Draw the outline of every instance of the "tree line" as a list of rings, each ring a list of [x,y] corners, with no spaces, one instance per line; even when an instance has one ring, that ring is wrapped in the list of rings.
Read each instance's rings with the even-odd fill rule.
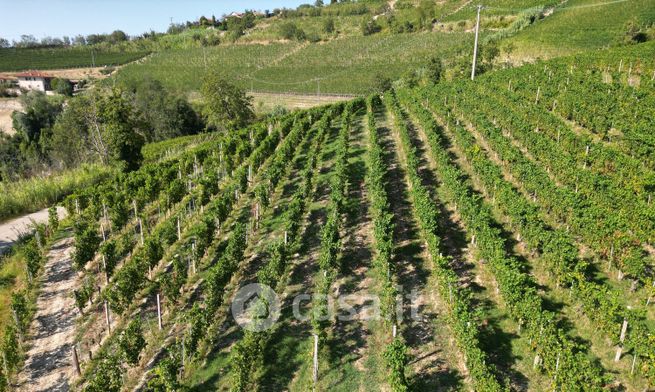
[[[20,99],[23,109],[12,114],[13,127],[16,131],[14,135],[0,134],[0,181],[9,181],[39,175],[46,175],[55,171],[71,169],[87,163],[98,163],[114,166],[123,171],[137,170],[143,160],[141,149],[144,144],[205,131],[226,131],[241,128],[255,119],[251,101],[242,90],[232,85],[218,74],[207,75],[202,91],[204,104],[192,105],[182,95],[164,88],[160,82],[149,78],[134,82],[124,82],[115,86],[99,85],[94,89],[70,98],[59,96],[46,96],[43,92],[32,91],[22,95]]]

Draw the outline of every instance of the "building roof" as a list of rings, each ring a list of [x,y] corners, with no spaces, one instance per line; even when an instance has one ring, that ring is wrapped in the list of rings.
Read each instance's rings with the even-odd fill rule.
[[[16,73],[16,77],[28,77],[47,78],[54,78],[54,76],[37,71],[29,71],[17,74]]]

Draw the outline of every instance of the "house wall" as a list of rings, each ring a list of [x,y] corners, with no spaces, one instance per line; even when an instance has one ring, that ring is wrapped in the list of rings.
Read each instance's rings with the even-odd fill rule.
[[[30,90],[46,91],[46,81],[42,78],[37,78],[31,77],[32,80],[27,80],[27,78],[18,78],[18,84],[20,88],[24,88]]]

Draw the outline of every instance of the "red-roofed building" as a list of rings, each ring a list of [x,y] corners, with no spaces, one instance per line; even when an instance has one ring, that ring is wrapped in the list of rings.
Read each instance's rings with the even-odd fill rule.
[[[41,72],[35,71],[28,71],[16,75],[18,82],[19,87],[29,90],[36,90],[45,92],[51,90],[51,82],[54,77],[50,75]]]

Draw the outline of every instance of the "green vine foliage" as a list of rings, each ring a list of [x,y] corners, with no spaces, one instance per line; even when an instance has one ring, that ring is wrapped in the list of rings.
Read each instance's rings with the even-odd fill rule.
[[[44,263],[45,259],[34,238],[31,238],[23,247],[23,254],[25,258],[26,266],[29,279],[32,281],[36,278]]]
[[[120,392],[122,385],[122,371],[119,359],[115,356],[110,355],[105,357],[100,360],[96,369],[89,381],[82,391],[86,392]]]
[[[101,242],[101,239],[98,233],[97,224],[89,218],[82,218],[77,220],[74,227],[75,241],[75,249],[73,255],[73,260],[76,267],[81,270],[85,267],[88,262],[92,260]]]
[[[392,391],[397,392],[405,392],[409,390],[408,383],[405,374],[405,369],[409,361],[407,353],[407,348],[403,341],[399,338],[395,338],[386,348],[383,354],[390,372],[389,382]]]
[[[126,329],[121,334],[118,344],[122,354],[122,357],[126,363],[133,366],[139,362],[140,355],[146,344],[143,334],[141,318],[137,317],[129,323]]]

